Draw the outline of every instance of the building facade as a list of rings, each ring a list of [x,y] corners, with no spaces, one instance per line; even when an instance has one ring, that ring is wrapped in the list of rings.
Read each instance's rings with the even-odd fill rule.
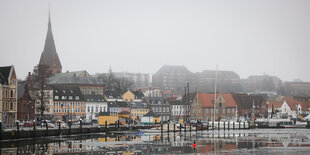
[[[108,105],[103,95],[90,94],[92,95],[83,95],[84,98],[86,102],[86,119],[89,120],[98,120],[98,116],[100,112],[108,112]]]
[[[240,78],[239,75],[232,71],[223,71],[209,70],[205,70],[201,72],[197,72],[195,75],[195,80],[193,89],[194,88],[199,88],[197,89],[201,92],[210,93],[214,92],[215,81],[217,81],[218,91],[219,92],[226,93],[239,92],[243,91],[243,89],[240,82]],[[216,75],[217,73],[217,80],[215,80]]]
[[[186,104],[185,105],[183,101],[172,101],[171,104],[171,120],[173,120],[177,121],[181,119],[184,120],[186,119],[187,111],[189,110],[189,106],[188,108]]]
[[[216,94],[216,98],[215,107],[214,106],[214,94],[204,93],[197,93],[191,106],[191,110],[190,114],[191,120],[209,121],[213,121],[213,120],[217,121],[224,120],[232,120],[236,119],[237,115],[237,105],[231,94]]]
[[[168,97],[150,97],[152,98],[147,98],[148,101],[150,105],[151,110],[156,114],[160,116],[160,120],[162,121],[166,121],[170,120],[170,107],[171,109],[170,104],[170,102]]]
[[[79,121],[80,119],[85,120],[86,118],[86,103],[80,90],[77,86],[68,86],[54,85],[50,87],[54,88],[53,89],[53,97],[54,101],[53,108],[53,120],[57,121],[60,120],[65,122],[72,121]]]
[[[14,66],[3,66],[5,67],[0,67],[0,110],[1,114],[0,115],[0,119],[4,127],[12,127],[15,125],[15,121],[17,118],[17,87],[18,89],[17,83],[17,79],[15,71]]]
[[[183,92],[184,88],[184,87],[187,83],[192,81],[193,73],[191,73],[185,66],[181,66],[163,65],[152,77],[152,85],[153,87],[157,87],[162,89],[171,90],[178,93]]]

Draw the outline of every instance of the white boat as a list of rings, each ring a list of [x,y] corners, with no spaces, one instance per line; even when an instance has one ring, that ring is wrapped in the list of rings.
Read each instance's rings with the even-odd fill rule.
[[[256,122],[258,124],[258,128],[292,128],[296,126],[293,121],[288,118],[284,119],[278,118],[270,118],[268,119],[257,119]]]

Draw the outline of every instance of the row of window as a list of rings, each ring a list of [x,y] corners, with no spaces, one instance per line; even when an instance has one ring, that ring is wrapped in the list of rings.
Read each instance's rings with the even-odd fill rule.
[[[227,113],[234,113],[235,112],[235,108],[225,108],[227,109]],[[205,113],[210,113],[208,112],[213,113],[214,109],[213,111],[213,108],[205,108]],[[196,111],[196,110],[194,107],[192,110],[192,113],[195,113]],[[225,113],[226,111],[224,107],[222,110],[222,113]],[[215,112],[218,113],[219,113],[219,109],[215,109]],[[201,111],[201,109],[197,109],[198,111],[199,114]]]
[[[10,104],[7,102],[3,102],[3,103],[2,107],[3,111],[10,111],[8,110],[13,111],[15,111],[16,110],[15,105],[16,107],[16,103],[11,102]]]
[[[92,88],[86,89],[88,88],[83,88],[83,94],[86,95],[86,94],[91,95],[93,92],[94,95],[98,95],[98,89],[94,88],[96,89],[90,89]],[[103,89],[99,89],[99,95],[104,95],[103,92],[104,92]]]
[[[81,112],[85,112],[85,109],[82,107],[85,107],[85,103],[77,102],[54,102],[54,112],[57,113],[61,113],[59,112],[66,113],[70,113]]]
[[[163,112],[161,111],[165,112],[169,112],[169,107],[152,107],[152,110],[155,112]]]
[[[88,107],[90,106],[87,107],[87,112],[97,112],[95,113],[100,112],[106,112],[107,110],[106,106],[99,106],[101,107],[95,106]]]
[[[74,96],[76,97],[70,96],[61,96],[62,101],[63,100],[68,100],[66,99],[71,100],[73,100],[74,97],[75,100],[79,100],[80,99],[79,96]],[[60,100],[59,96],[54,96],[54,99],[58,100],[59,98]]]
[[[174,114],[172,115],[185,115],[185,111],[180,111],[182,112],[176,111],[171,112]]]
[[[67,102],[69,103],[65,102],[54,102],[54,106],[57,107],[62,107],[60,108],[68,106],[70,107],[74,107],[85,106],[85,103],[77,102]]]
[[[10,97],[10,98],[15,98],[15,92],[12,90],[11,91],[8,91],[8,90],[4,89],[4,91],[3,91],[3,98],[9,98]],[[11,92],[9,93],[9,92]],[[9,95],[10,94],[10,95]]]
[[[147,112],[149,110],[147,109],[133,109],[130,111],[135,112]]]
[[[72,108],[68,108],[64,107],[65,108],[60,108],[56,107],[55,109],[54,107],[54,112],[57,113],[61,113],[59,112],[66,113],[70,113],[81,112],[85,112],[85,110],[80,108],[74,108],[76,109]]]
[[[172,109],[182,109],[180,110],[185,109],[187,108],[184,106],[172,106]]]

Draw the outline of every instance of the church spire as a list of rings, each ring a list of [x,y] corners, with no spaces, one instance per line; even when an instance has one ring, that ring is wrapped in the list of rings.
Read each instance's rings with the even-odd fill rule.
[[[48,24],[48,28],[45,43],[44,47],[40,60],[39,65],[48,65],[53,75],[59,73],[61,73],[62,67],[57,53],[55,44],[52,31],[51,23],[50,8],[50,4],[49,7]]]

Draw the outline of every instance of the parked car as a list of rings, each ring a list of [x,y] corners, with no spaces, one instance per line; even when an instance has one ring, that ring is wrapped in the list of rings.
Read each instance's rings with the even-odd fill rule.
[[[62,122],[61,124],[61,128],[67,128],[67,124]]]
[[[32,121],[28,121],[24,122],[23,126],[26,127],[33,127],[34,126],[34,122]]]
[[[52,123],[48,123],[48,127],[50,128],[54,128],[56,126]]]
[[[92,125],[92,121],[86,120],[84,121],[82,121],[82,125]]]

